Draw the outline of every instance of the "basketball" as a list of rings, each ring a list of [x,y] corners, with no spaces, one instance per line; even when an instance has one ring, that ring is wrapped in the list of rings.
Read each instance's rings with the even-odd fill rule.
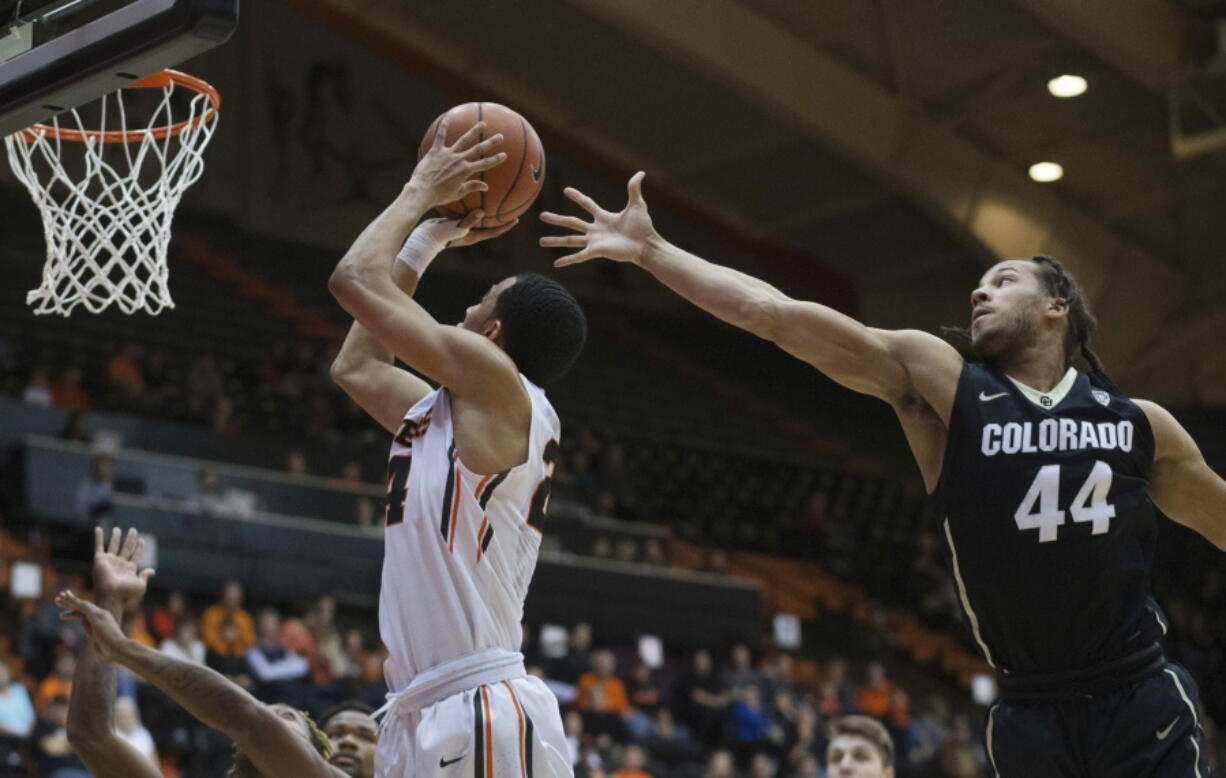
[[[485,214],[477,229],[495,228],[516,219],[530,207],[541,191],[545,172],[545,155],[540,139],[531,125],[517,112],[500,104],[487,102],[471,102],[454,107],[433,121],[426,132],[419,148],[418,158],[424,155],[434,141],[438,126],[444,117],[450,116],[445,143],[452,144],[480,120],[487,124],[482,138],[501,133],[505,140],[491,153],[506,152],[506,161],[479,175],[489,186],[488,191],[471,193],[462,200],[439,206],[438,211],[446,217],[460,219],[474,209],[482,209]]]

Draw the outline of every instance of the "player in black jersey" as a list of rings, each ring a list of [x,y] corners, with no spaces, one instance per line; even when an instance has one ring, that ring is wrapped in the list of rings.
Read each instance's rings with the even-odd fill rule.
[[[1108,379],[1087,343],[1095,325],[1077,283],[1049,256],[1002,261],[989,269],[971,295],[970,360],[948,343],[926,332],[873,330],[823,305],[791,299],[769,284],[687,253],[665,242],[653,228],[641,190],[643,173],[629,179],[629,203],[613,214],[573,188],[565,191],[593,220],[543,213],[542,220],[575,233],[541,239],[541,245],[576,250],[555,262],[559,267],[601,257],[640,265],[672,290],[717,317],[773,342],[850,389],[880,398],[894,408],[938,513],[955,581],[975,641],[998,673],[1001,698],[988,714],[986,744],[992,768],[1000,778],[1209,776],[1206,745],[1197,718],[1197,689],[1185,670],[1164,658],[1159,641],[1166,628],[1161,611],[1149,596],[1149,572],[1156,532],[1156,508],[1226,550],[1226,482],[1210,470],[1189,434],[1159,405],[1125,397]],[[1086,373],[1072,368],[1079,351],[1092,368]]]

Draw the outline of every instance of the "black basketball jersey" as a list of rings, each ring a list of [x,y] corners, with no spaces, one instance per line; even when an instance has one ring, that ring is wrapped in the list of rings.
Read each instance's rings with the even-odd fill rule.
[[[1021,675],[1087,669],[1115,660],[1152,645],[1165,631],[1165,620],[1149,592],[1149,571],[1156,539],[1156,513],[1147,491],[1155,440],[1146,415],[1102,374],[1071,371],[1048,395],[1023,387],[989,366],[967,363],[961,373],[950,423],[942,474],[933,499],[957,589],[974,638],[990,663],[1003,673]]]

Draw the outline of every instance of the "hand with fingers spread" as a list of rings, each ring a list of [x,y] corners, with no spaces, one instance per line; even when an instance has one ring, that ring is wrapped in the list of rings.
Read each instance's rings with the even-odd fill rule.
[[[112,661],[122,645],[128,641],[115,617],[109,612],[94,604],[82,600],[69,590],[64,590],[55,597],[55,604],[66,612],[60,615],[65,619],[79,618],[87,635],[99,656],[105,660]]]
[[[479,140],[486,126],[483,122],[476,123],[453,144],[447,145],[445,140],[450,117],[444,117],[436,131],[432,145],[419,161],[406,188],[413,190],[432,207],[461,200],[469,193],[488,190],[488,185],[475,176],[502,163],[507,158],[505,153],[490,154],[503,140],[501,133],[484,140]]]
[[[104,545],[104,531],[96,527],[93,575],[94,586],[99,602],[109,605],[112,600],[121,612],[139,604],[145,593],[148,579],[154,575],[154,569],[138,570],[146,548],[145,540],[139,537],[135,529],[129,529],[125,538],[119,528],[113,528],[109,543]]]
[[[645,174],[640,171],[628,181],[628,204],[618,213],[607,212],[583,193],[573,188],[565,188],[564,194],[583,208],[592,218],[592,222],[585,222],[578,218],[547,212],[540,213],[541,220],[549,224],[575,231],[575,235],[549,236],[540,239],[540,246],[579,249],[554,261],[555,267],[561,267],[602,257],[621,262],[640,263],[652,240],[657,238],[642,192],[642,184]]]

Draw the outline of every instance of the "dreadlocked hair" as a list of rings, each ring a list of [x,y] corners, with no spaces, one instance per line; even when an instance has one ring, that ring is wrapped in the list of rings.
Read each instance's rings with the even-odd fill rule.
[[[334,752],[334,748],[330,740],[306,711],[297,710],[295,711],[306,724],[310,733],[310,741],[312,746],[320,755],[326,761],[330,760]]]
[[[1098,322],[1089,310],[1084,292],[1074,277],[1068,273],[1060,262],[1049,255],[1037,254],[1030,259],[1037,265],[1036,274],[1048,295],[1064,299],[1068,307],[1068,327],[1065,338],[1065,366],[1071,366],[1078,351],[1092,370],[1103,372],[1103,363],[1088,344]],[[971,348],[971,333],[968,328],[943,326],[940,331],[966,361],[976,362],[980,359]]]
[[[1074,277],[1067,272],[1060,262],[1049,255],[1038,254],[1031,257],[1038,267],[1037,274],[1049,296],[1064,298],[1068,307],[1068,327],[1065,338],[1065,359],[1067,367],[1072,365],[1075,354],[1079,351],[1092,370],[1101,372],[1103,368],[1102,362],[1088,344],[1098,322],[1089,310],[1084,292]]]

